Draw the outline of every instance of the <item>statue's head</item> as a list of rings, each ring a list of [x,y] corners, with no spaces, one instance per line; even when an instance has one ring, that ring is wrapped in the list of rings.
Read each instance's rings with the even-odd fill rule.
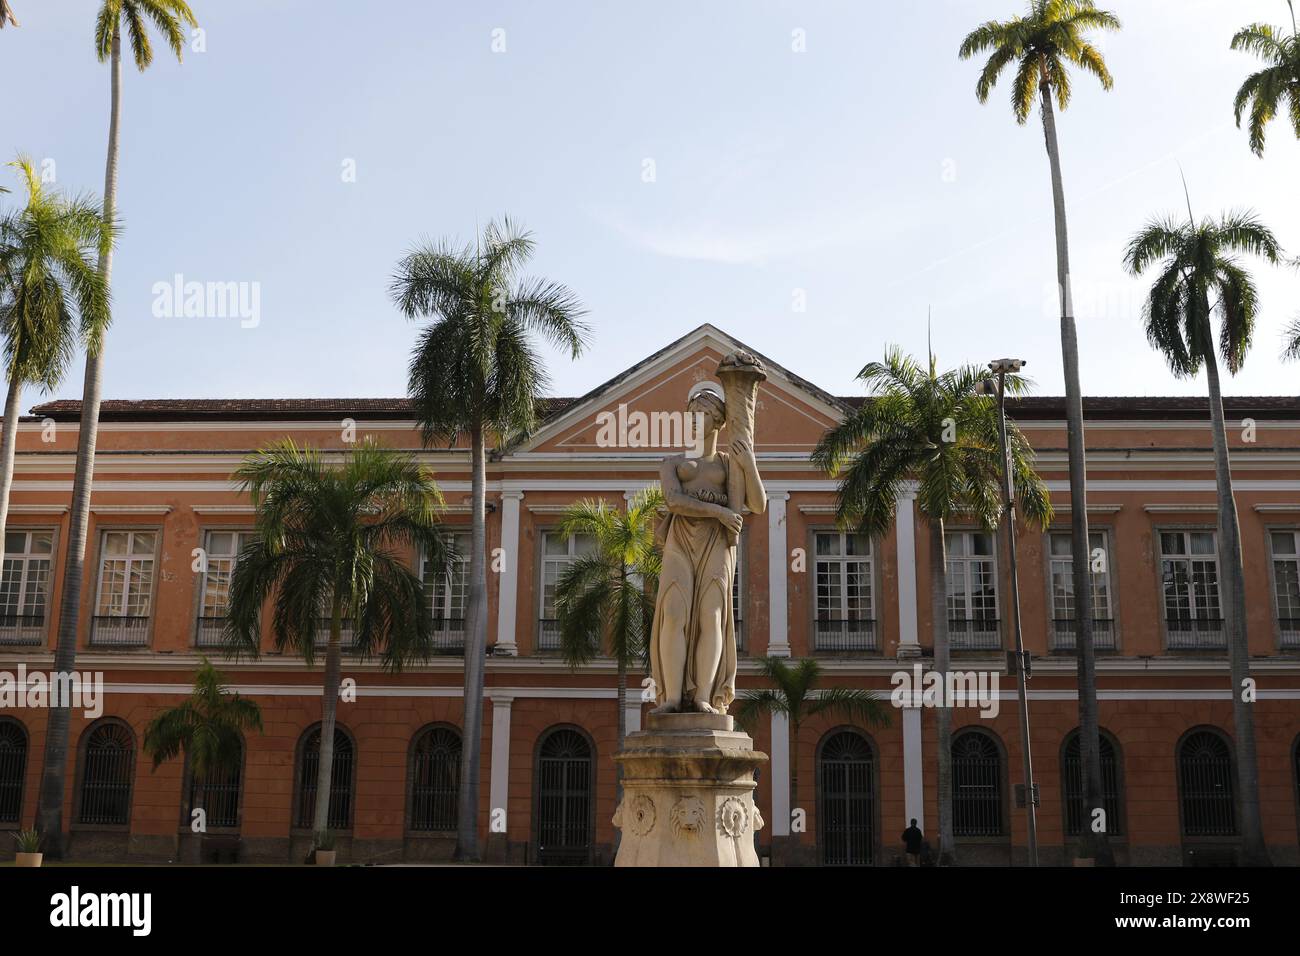
[[[706,431],[722,429],[726,422],[726,405],[721,387],[712,381],[701,381],[691,388],[687,401],[687,411],[700,414],[704,416],[703,424]]]

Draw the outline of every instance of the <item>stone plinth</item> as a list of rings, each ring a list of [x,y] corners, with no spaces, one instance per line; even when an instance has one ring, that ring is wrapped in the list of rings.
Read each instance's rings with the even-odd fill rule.
[[[615,866],[758,867],[754,833],[764,825],[753,799],[755,770],[769,758],[753,749],[753,741],[745,732],[735,730],[733,718],[721,714],[681,713],[648,716],[647,729],[627,735],[625,748],[613,757],[623,769],[623,799],[614,816],[614,825],[622,830]]]

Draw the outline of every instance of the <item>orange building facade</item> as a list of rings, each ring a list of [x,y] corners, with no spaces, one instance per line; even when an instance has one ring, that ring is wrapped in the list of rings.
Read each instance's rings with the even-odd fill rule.
[[[218,854],[245,862],[298,862],[308,853],[322,670],[265,645],[258,660],[223,660],[218,642],[226,579],[253,510],[229,478],[246,454],[282,436],[335,453],[366,436],[419,454],[443,488],[447,526],[468,532],[469,469],[466,449],[424,449],[405,400],[109,401],[103,404],[75,669],[104,676],[102,714],[72,710],[65,812],[70,859],[154,861]],[[556,656],[553,584],[584,543],[557,534],[564,507],[585,497],[619,504],[656,479],[659,461],[673,449],[688,390],[742,343],[705,325],[579,399],[549,399],[541,428],[488,460],[489,613],[480,818],[490,860],[607,863],[612,858],[618,706],[613,662],[600,659],[574,670]],[[1229,677],[1219,591],[1214,478],[1205,401],[1155,398],[1085,400],[1107,826],[1123,864],[1229,862],[1239,847]],[[871,542],[834,527],[835,483],[809,462],[815,442],[860,399],[834,397],[765,358],[769,378],[760,388],[755,448],[769,498],[767,514],[748,516],[740,545],[737,603],[741,692],[761,685],[756,656],[817,657],[824,685],[874,689],[888,702],[897,674],[932,663],[928,528],[905,489],[890,533]],[[448,859],[454,842],[454,780],[462,719],[464,577],[427,581],[441,653],[398,674],[347,655],[342,676],[355,680],[356,698],[339,702],[332,818],[342,861],[393,862]],[[1300,398],[1228,399],[1227,410],[1245,564],[1262,816],[1270,853],[1277,864],[1300,863],[1297,786],[1300,721]],[[832,864],[894,865],[903,853],[899,834],[913,817],[932,840],[937,823],[935,714],[928,707],[891,707],[888,727],[858,728],[836,718],[811,718],[794,741],[780,717],[754,728],[755,746],[770,756],[755,795],[767,827],[756,835],[761,854]],[[954,711],[954,814],[961,863],[1010,863],[1025,859],[1025,814],[1015,807],[1023,747],[1005,652],[1012,644],[1004,546],[998,539],[961,525],[949,528],[949,615],[954,669],[999,676],[996,717],[968,707]],[[1033,658],[1029,705],[1041,859],[1063,864],[1080,821],[1064,415],[1061,399],[1037,398],[1011,403],[1058,509],[1050,529],[1020,528],[1018,546],[1024,641]],[[0,599],[0,674],[52,670],[79,410],[76,402],[48,402],[22,421]],[[242,769],[195,798],[208,812],[203,839],[183,815],[188,776],[181,759],[153,769],[140,744],[146,722],[187,695],[201,655],[217,661],[232,688],[261,705],[265,729],[246,738]],[[0,830],[33,825],[48,712],[10,701],[0,709]],[[630,731],[643,723],[638,670],[626,712]]]

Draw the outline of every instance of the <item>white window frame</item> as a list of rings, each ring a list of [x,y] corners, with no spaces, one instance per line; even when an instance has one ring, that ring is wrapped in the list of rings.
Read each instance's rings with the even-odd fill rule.
[[[1073,532],[1068,528],[1048,529],[1046,540],[1048,607],[1052,629],[1054,649],[1073,650],[1076,646],[1073,626],[1068,623],[1074,621],[1073,566],[1073,554],[1056,554],[1053,549],[1053,538],[1063,538],[1072,545]],[[1100,538],[1100,545],[1094,545],[1091,539],[1089,549],[1093,621],[1109,621],[1110,633],[1099,639],[1094,627],[1094,645],[1100,649],[1113,650],[1117,645],[1115,631],[1117,624],[1115,608],[1114,580],[1111,574],[1112,559],[1111,530],[1107,527],[1090,527],[1089,538]],[[1062,612],[1057,586],[1058,573],[1069,588],[1069,594],[1064,596],[1071,606],[1068,612]],[[1102,572],[1091,571],[1092,556],[1099,547],[1103,551],[1105,566]],[[1099,585],[1105,598],[1099,601]]]
[[[813,650],[840,650],[863,651],[876,649],[876,580],[875,542],[868,535],[831,528],[814,528],[812,532],[812,558],[814,563],[813,596]],[[866,583],[866,615],[851,613],[849,591],[851,568],[861,575]],[[823,606],[822,583],[824,570],[834,574],[838,591],[837,607]],[[818,543],[821,536],[836,537],[838,553],[826,555],[820,553]],[[847,553],[850,537],[866,541],[866,553],[851,555]],[[843,634],[829,633],[823,637],[820,625],[827,623],[843,623]],[[861,622],[856,628],[850,625],[854,622]]]
[[[459,555],[447,571],[440,575],[432,575],[429,568],[429,558],[425,555],[421,555],[420,573],[432,617],[435,622],[441,625],[436,631],[435,641],[450,645],[464,639],[468,601],[471,533],[468,529],[447,529]]]
[[[15,570],[3,569],[4,580],[9,581],[15,572],[18,576],[14,614],[3,614],[0,625],[0,645],[28,645],[39,644],[47,628],[50,588],[57,548],[57,530],[42,526],[36,527],[17,526],[6,530],[6,539],[11,535],[24,535],[24,550],[12,552],[5,548],[3,563],[16,562]],[[34,563],[45,563],[43,582],[38,587],[41,611],[39,615],[32,614],[29,604],[29,588]],[[47,535],[51,544],[48,552],[32,551],[33,535]],[[9,617],[15,618],[12,623],[2,619]],[[38,617],[37,621],[24,620]]]
[[[1272,587],[1274,615],[1279,634],[1279,645],[1281,649],[1290,650],[1300,649],[1300,606],[1287,609],[1292,612],[1284,615],[1282,604],[1283,594],[1277,576],[1279,564],[1293,564],[1296,579],[1300,582],[1300,530],[1293,527],[1271,527],[1266,529],[1270,561],[1270,582]],[[1274,535],[1290,535],[1294,543],[1294,552],[1278,554],[1274,549]],[[1283,620],[1290,622],[1290,626],[1284,626]]]
[[[105,528],[100,531],[96,594],[91,634],[91,644],[134,646],[147,645],[153,615],[160,540],[162,536],[162,528]],[[122,612],[104,612],[105,571],[110,562],[123,564],[121,602]],[[148,564],[148,571],[138,577],[146,586],[144,614],[130,614],[132,596],[138,596],[138,590],[131,588],[134,566]],[[100,618],[143,618],[146,622],[139,640],[122,638],[133,638],[130,624],[115,625],[98,623]],[[128,536],[127,549],[124,554],[108,554],[107,547],[109,535],[124,534]],[[136,535],[148,535],[153,537],[153,549],[148,553],[135,554],[134,547]]]
[[[1160,604],[1167,650],[1226,649],[1226,633],[1223,627],[1222,580],[1218,549],[1219,545],[1217,530],[1200,527],[1185,528],[1162,528],[1156,530],[1156,543],[1159,559]],[[1188,630],[1171,627],[1169,600],[1165,578],[1167,565],[1185,565],[1186,575],[1186,615],[1180,614],[1176,620],[1196,621],[1216,620],[1220,623],[1217,629],[1200,628],[1194,622]],[[1218,609],[1218,616],[1214,619],[1200,611],[1198,597],[1205,589],[1198,591],[1196,582],[1197,564],[1212,564],[1214,576],[1214,603]],[[1191,535],[1208,534],[1214,542],[1214,554],[1193,553]],[[1167,535],[1180,536],[1183,549],[1182,553],[1167,555],[1165,551],[1165,539]]]
[[[203,529],[204,570],[199,579],[198,610],[196,617],[195,645],[206,647],[221,645],[220,633],[225,625],[210,623],[224,621],[228,612],[230,585],[240,550],[255,537],[255,531],[246,527],[232,527],[212,526]],[[225,575],[225,600],[218,609],[215,601],[210,601],[210,589],[214,576]],[[232,534],[232,549],[230,553],[215,553],[210,545],[214,534]]]
[[[975,529],[953,529],[945,531],[947,606],[950,647],[959,650],[967,649],[994,650],[1001,648],[1000,575],[997,534]],[[951,624],[955,619],[970,622],[988,619],[976,616],[973,612],[974,589],[972,575],[972,566],[986,563],[990,566],[993,596],[993,627],[978,630],[971,628],[956,633],[952,629]],[[955,595],[952,580],[958,569],[963,577],[965,604],[960,617],[954,615],[953,603]],[[989,540],[989,554],[975,555],[970,543],[978,536]],[[954,557],[948,541],[955,537],[961,537],[965,543],[962,554]]]
[[[558,526],[541,530],[539,537],[538,650],[556,650],[559,646],[558,629],[554,623],[556,614],[553,602],[553,592],[564,570],[585,553],[577,548],[578,538],[588,538],[594,542],[593,536],[572,534],[567,535],[567,555],[547,555],[547,540],[564,536]],[[548,573],[554,569],[554,579],[550,584],[552,595],[548,597]]]

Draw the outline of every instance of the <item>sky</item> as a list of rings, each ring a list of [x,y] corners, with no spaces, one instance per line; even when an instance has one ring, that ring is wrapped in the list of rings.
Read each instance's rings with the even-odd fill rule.
[[[107,340],[105,398],[397,396],[405,393],[407,359],[420,327],[397,312],[387,290],[398,259],[422,238],[471,242],[477,228],[506,213],[533,231],[538,249],[527,271],[571,286],[589,310],[590,345],[577,362],[546,348],[553,395],[580,395],[706,321],[833,393],[859,395],[856,373],[892,343],[924,355],[929,332],[941,365],[1021,357],[1038,395],[1062,392],[1049,169],[1037,113],[1023,128],[1011,116],[1008,75],[985,106],[973,94],[981,63],[956,57],[963,36],[981,21],[1020,14],[1023,0],[667,1],[641,3],[388,0],[191,0],[202,27],[180,65],[160,45],[145,74],[125,64],[119,208],[123,229],[113,264],[114,324]],[[1180,169],[1197,216],[1254,208],[1292,254],[1300,254],[1300,143],[1282,120],[1271,125],[1265,159],[1255,158],[1231,116],[1234,91],[1259,62],[1228,47],[1235,30],[1256,20],[1290,26],[1285,0],[1105,0],[1125,29],[1098,39],[1116,81],[1112,92],[1079,75],[1069,109],[1059,116],[1083,390],[1094,395],[1204,394],[1205,379],[1175,380],[1142,333],[1141,303],[1150,281],[1127,277],[1120,262],[1125,243],[1152,215],[1187,211]],[[102,194],[110,73],[93,55],[96,0],[13,0],[21,28],[0,30],[0,75],[9,94],[0,113],[0,154],[29,153],[59,190]],[[1280,363],[1281,330],[1300,310],[1300,272],[1252,263],[1264,306],[1253,352],[1226,394],[1297,394],[1300,365]],[[247,307],[242,317],[167,315],[177,275],[182,283],[238,283]],[[29,389],[28,402],[80,396],[81,361],[51,397]]]

